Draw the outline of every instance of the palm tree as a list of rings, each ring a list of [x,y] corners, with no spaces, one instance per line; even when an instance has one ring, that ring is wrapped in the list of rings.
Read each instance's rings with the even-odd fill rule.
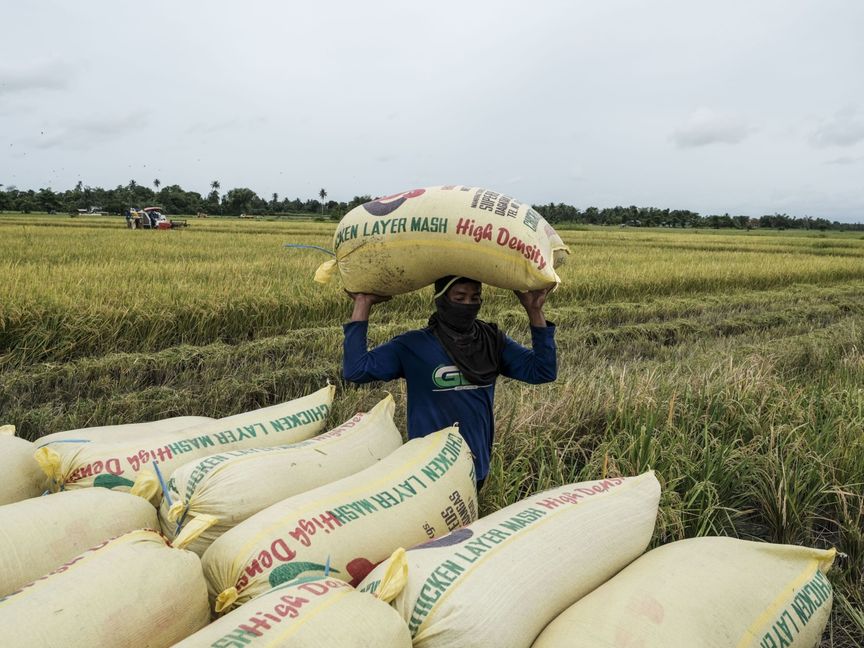
[[[216,202],[219,204],[220,216],[222,213],[222,208],[221,203],[219,200],[219,195],[218,191],[221,186],[219,180],[213,180],[210,185],[212,190],[211,195],[215,193]]]
[[[322,188],[319,192],[319,196],[321,199],[321,213],[323,217],[324,209],[324,201],[326,198],[328,194],[324,188]]]
[[[156,190],[158,191],[161,184],[161,181],[157,178],[153,180],[153,184]]]

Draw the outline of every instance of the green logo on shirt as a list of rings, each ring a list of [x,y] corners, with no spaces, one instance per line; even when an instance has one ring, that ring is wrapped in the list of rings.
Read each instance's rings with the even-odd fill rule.
[[[448,365],[440,365],[434,370],[432,378],[435,385],[441,390],[445,390],[472,387],[477,387],[466,380],[460,371],[456,366]]]

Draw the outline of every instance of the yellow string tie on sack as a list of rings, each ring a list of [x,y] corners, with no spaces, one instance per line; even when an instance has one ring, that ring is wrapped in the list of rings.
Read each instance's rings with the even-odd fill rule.
[[[181,501],[176,501],[169,507],[167,516],[169,521],[176,523],[180,521],[185,512],[187,507],[185,503]]]
[[[130,489],[130,493],[149,501],[153,499],[161,490],[159,482],[155,474],[147,469],[139,473]]]
[[[388,566],[381,580],[379,587],[375,593],[376,597],[384,602],[389,603],[399,595],[406,585],[408,580],[408,570],[407,557],[405,549],[400,547],[393,552],[390,556]]]
[[[318,283],[325,284],[331,282],[337,270],[337,262],[334,258],[321,264],[317,269],[314,276],[314,281]]]
[[[172,544],[175,548],[183,549],[200,537],[204,532],[219,522],[219,518],[215,516],[207,514],[200,514],[191,517],[182,530],[175,538]]]
[[[239,596],[239,595],[235,587],[231,587],[225,590],[224,590],[217,596],[215,604],[215,610],[217,613],[221,613],[235,603]]]
[[[47,477],[57,483],[62,483],[61,458],[57,452],[46,446],[35,451],[34,458],[37,463]]]

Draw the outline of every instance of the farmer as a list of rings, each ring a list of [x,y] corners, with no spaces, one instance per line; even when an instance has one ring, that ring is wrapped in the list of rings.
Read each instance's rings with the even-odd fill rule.
[[[494,433],[493,407],[495,383],[499,374],[533,384],[555,381],[557,374],[557,361],[554,337],[555,325],[545,319],[543,311],[547,290],[537,290],[516,294],[526,311],[531,328],[533,350],[522,347],[500,331],[496,325],[476,319],[482,300],[482,284],[469,278],[449,276],[435,281],[435,311],[426,328],[407,332],[372,350],[367,350],[368,320],[372,306],[391,298],[371,294],[349,293],[354,302],[351,322],[345,325],[343,376],[346,380],[357,383],[405,378],[407,382],[408,438],[422,437],[458,422],[460,431],[474,455],[475,473],[479,489],[487,476]]]

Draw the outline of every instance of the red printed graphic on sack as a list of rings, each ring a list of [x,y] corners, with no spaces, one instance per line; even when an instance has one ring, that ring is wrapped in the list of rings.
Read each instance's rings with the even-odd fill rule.
[[[391,214],[409,199],[417,197],[425,193],[425,189],[415,189],[410,191],[400,193],[374,200],[363,205],[364,209],[369,213],[375,216],[385,216]]]

